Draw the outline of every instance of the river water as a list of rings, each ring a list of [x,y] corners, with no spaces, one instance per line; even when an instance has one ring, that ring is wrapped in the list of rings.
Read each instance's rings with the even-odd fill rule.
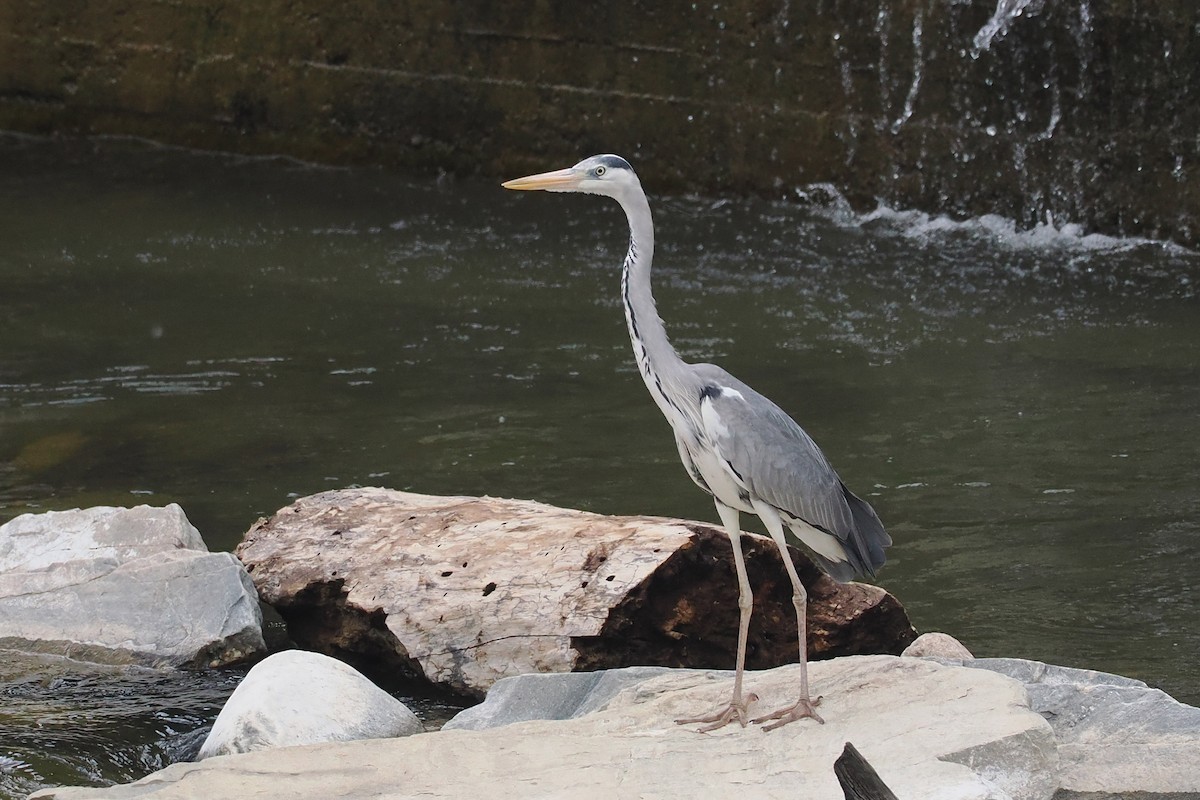
[[[288,161],[186,152],[121,140],[55,141],[0,136],[0,521],[31,510],[179,502],[213,549],[232,549],[253,521],[308,493],[359,483],[430,493],[513,496],[602,512],[682,516],[717,522],[713,508],[680,469],[671,435],[635,373],[617,293],[627,231],[617,206],[607,199],[504,192],[493,180],[411,180],[379,170],[320,168]],[[919,630],[947,630],[981,656],[1010,655],[1121,673],[1145,680],[1190,703],[1200,703],[1200,594],[1193,582],[1200,550],[1200,255],[1167,244],[1086,236],[1070,228],[1017,232],[1001,218],[952,221],[896,211],[853,214],[823,187],[798,187],[791,202],[654,198],[659,242],[655,289],[674,343],[689,360],[714,360],[784,406],[817,439],[850,487],[872,501],[896,541],[878,581],[904,602]],[[0,795],[47,783],[127,780],[162,765],[196,736],[236,681],[236,675],[100,678],[43,666],[0,674]]]

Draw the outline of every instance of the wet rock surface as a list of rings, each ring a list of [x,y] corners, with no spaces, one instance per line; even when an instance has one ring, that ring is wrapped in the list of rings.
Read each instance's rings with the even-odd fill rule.
[[[737,628],[737,589],[728,537],[721,531],[699,523],[648,517],[609,517],[525,501],[467,497],[438,497],[371,488],[327,492],[304,498],[251,528],[237,551],[264,600],[278,610],[299,646],[393,669],[458,692],[480,696],[501,677],[531,672],[566,672],[635,665],[729,667],[734,663]],[[898,653],[916,636],[899,602],[880,588],[863,584],[840,585],[820,573],[798,550],[793,559],[810,593],[809,648],[814,659],[861,653]],[[790,587],[774,544],[768,538],[749,534],[742,540],[756,603],[747,658],[751,669],[775,666],[796,660],[796,629]]]
[[[216,666],[245,660],[265,651],[257,595],[242,565],[230,553],[211,553],[177,504],[159,508],[140,506],[132,509],[109,507],[22,515],[0,527],[0,648],[67,656],[80,661],[157,666]]]
[[[28,131],[132,134],[199,148],[286,154],[324,162],[370,162],[434,172],[481,173],[503,178],[566,164],[594,152],[620,152],[633,160],[651,191],[741,192],[795,198],[797,188],[830,183],[862,209],[877,201],[955,215],[1000,214],[1024,225],[1078,223],[1105,233],[1139,234],[1200,243],[1200,187],[1194,131],[1200,128],[1200,8],[1187,0],[1137,4],[1042,0],[801,4],[728,3],[672,6],[629,0],[597,13],[578,13],[569,3],[366,4],[311,0],[279,7],[253,2],[212,10],[200,3],[131,2],[120,16],[96,11],[65,16],[52,4],[12,0],[7,45],[0,53],[0,128]]]

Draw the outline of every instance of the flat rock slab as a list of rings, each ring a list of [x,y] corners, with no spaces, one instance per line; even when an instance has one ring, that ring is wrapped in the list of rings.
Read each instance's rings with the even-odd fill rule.
[[[832,768],[846,741],[852,741],[899,797],[968,800],[1047,800],[1053,795],[1056,754],[1051,726],[1028,707],[1022,684],[994,672],[948,666],[925,660],[876,656],[843,658],[812,664],[811,675],[827,724],[794,723],[772,732],[733,726],[706,735],[673,723],[674,718],[710,708],[728,696],[730,678],[689,671],[655,677],[618,692],[600,711],[564,721],[530,721],[484,731],[452,730],[397,739],[279,749],[173,765],[133,784],[102,789],[75,788],[42,790],[32,798],[74,800],[145,798],[160,800],[224,797],[353,798],[462,798],[466,797],[727,799],[732,796],[787,800],[842,797]],[[747,676],[764,709],[792,701],[799,670],[791,666]]]
[[[1054,733],[1059,754],[1056,800],[1196,800],[1200,795],[1200,709],[1185,705],[1137,680],[1101,672],[1051,665],[1041,662],[1010,658],[955,660],[937,658],[938,662],[998,672],[1022,683],[1030,699],[1030,707],[1046,719]],[[443,729],[485,730],[532,719],[573,719],[605,706],[617,693],[633,685],[673,671],[667,669],[642,667],[591,673],[515,676],[496,683],[483,703],[464,710],[447,723]]]
[[[728,539],[722,531],[699,523],[659,518],[604,516],[526,501],[467,497],[437,497],[363,487],[305,497],[251,528],[237,551],[264,600],[280,611],[298,645],[351,660],[385,661],[398,670],[479,697],[497,680],[515,674],[590,670],[646,664],[682,667],[728,667],[733,665],[737,630],[737,589]],[[866,653],[898,653],[916,636],[899,602],[880,588],[863,584],[841,585],[824,576],[797,550],[792,556],[810,592],[809,645],[813,658]],[[771,667],[796,660],[796,630],[790,587],[775,545],[766,537],[747,535],[743,544],[756,602],[748,658],[751,668]]]
[[[0,527],[0,648],[63,655],[82,661],[159,666],[214,666],[243,660],[264,651],[257,594],[244,569],[232,554],[208,552],[200,535],[176,504],[160,508],[141,506],[132,509],[105,507],[22,515]]]

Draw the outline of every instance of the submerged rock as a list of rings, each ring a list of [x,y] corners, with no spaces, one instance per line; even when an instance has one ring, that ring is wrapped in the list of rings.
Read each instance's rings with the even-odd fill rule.
[[[199,759],[271,748],[336,741],[407,736],[424,730],[420,720],[404,704],[373,684],[363,675],[344,663],[320,654],[291,649],[272,655],[252,668],[223,707],[199,752]]]
[[[175,503],[161,508],[139,506],[133,509],[106,507],[22,515],[0,527],[0,648],[71,656],[79,660],[106,663],[132,663],[159,666],[215,666],[243,660],[264,652],[258,597],[244,569],[231,553],[209,553],[200,535]]]
[[[281,612],[295,641],[303,647],[348,657],[388,662],[395,668],[460,692],[480,696],[498,679],[522,673],[583,671],[640,664],[722,668],[734,665],[738,609],[731,551],[725,532],[699,523],[659,518],[605,516],[524,501],[466,497],[436,497],[372,488],[330,491],[302,499],[251,528],[238,550],[264,600]],[[898,653],[916,636],[899,601],[880,588],[863,584],[842,585],[823,575],[797,550],[791,554],[809,591],[809,652],[816,659],[850,654]],[[796,629],[790,586],[773,541],[747,533],[742,542],[756,602],[747,662],[752,669],[796,661]]]
[[[490,730],[453,730],[413,737],[281,749],[175,765],[133,784],[103,789],[56,789],[39,792],[33,798],[94,798],[163,800],[222,797],[357,798],[404,797],[442,798],[491,797],[613,799],[655,797],[727,800],[731,795],[768,799],[841,797],[832,765],[850,740],[901,798],[1048,800],[1053,793],[1057,758],[1050,726],[1029,708],[1021,684],[1002,675],[915,659],[872,656],[840,658],[812,664],[811,677],[827,724],[800,721],[768,733],[734,725],[703,736],[673,719],[710,708],[729,695],[731,675],[677,670],[638,682],[607,698],[596,711],[562,721],[529,721]],[[748,675],[748,685],[762,697],[756,708],[768,709],[793,701],[799,668],[790,666]]]

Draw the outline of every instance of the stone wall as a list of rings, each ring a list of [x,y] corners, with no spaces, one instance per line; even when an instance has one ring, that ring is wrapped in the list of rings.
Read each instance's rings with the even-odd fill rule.
[[[547,0],[424,2],[417,0],[0,0],[0,128],[32,132],[129,134],[194,147],[292,155],[310,160],[503,177],[567,164],[595,152],[619,152],[635,163],[652,192],[752,193],[783,197],[810,183],[833,183],[861,208],[883,202],[960,215],[999,213],[1029,224],[1078,222],[1100,231],[1200,241],[1200,5],[1191,0],[806,0],[555,2]]]

